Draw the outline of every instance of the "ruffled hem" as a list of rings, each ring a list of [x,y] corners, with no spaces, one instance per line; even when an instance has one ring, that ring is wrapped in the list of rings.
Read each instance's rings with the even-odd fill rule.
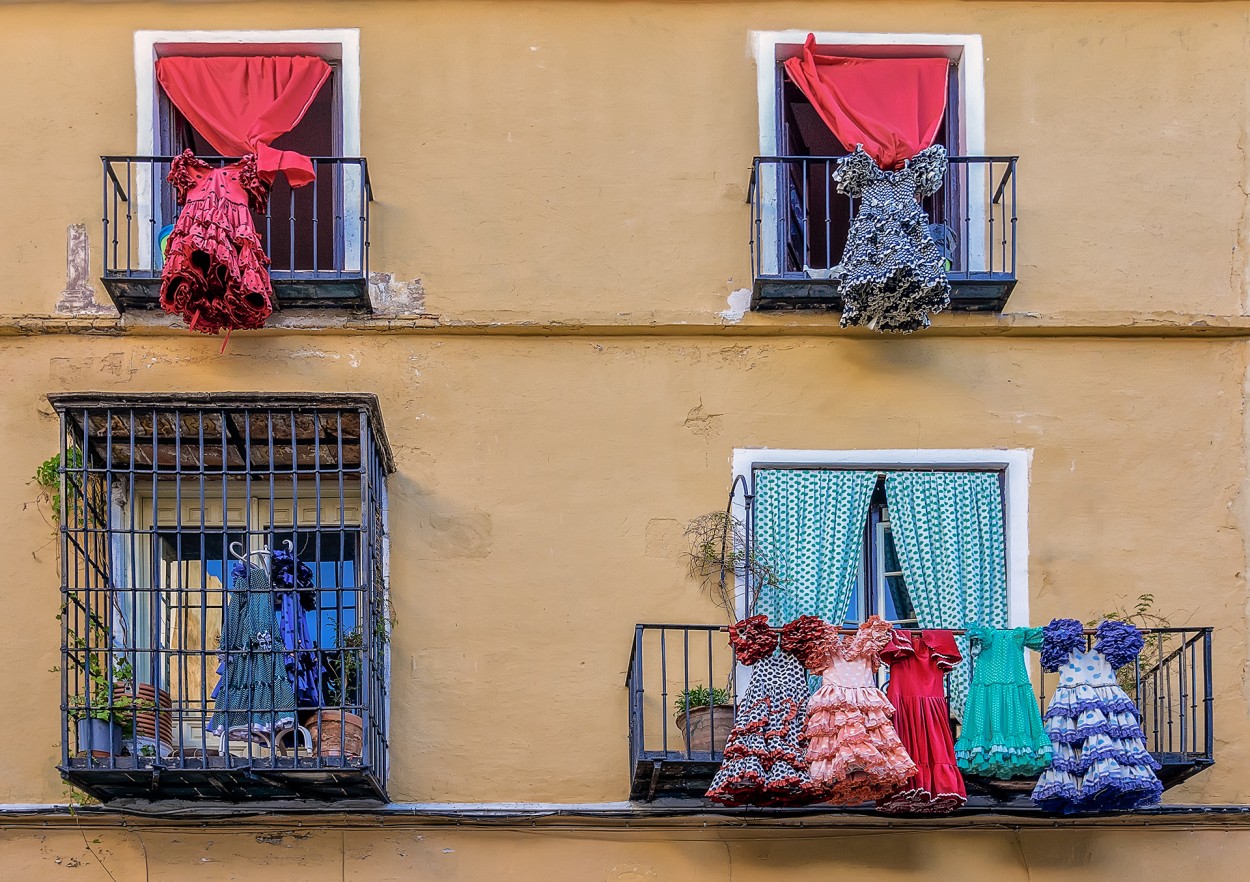
[[[923,788],[917,788],[898,793],[878,803],[878,811],[890,814],[923,814],[928,815],[945,814],[955,811],[966,803],[966,795],[958,793],[940,793],[936,795]]]
[[[1099,723],[1075,727],[1070,729],[1054,727],[1048,723],[1046,729],[1052,742],[1069,744],[1073,745],[1082,743],[1095,736],[1102,735],[1123,741],[1132,740],[1144,741],[1145,736],[1139,724],[1122,724],[1111,722],[1099,722]]]
[[[1140,713],[1134,701],[1118,687],[1090,687],[1104,689],[1111,694],[1072,700],[1061,690],[1057,691],[1044,716],[1044,720],[1062,717],[1077,718],[1083,713],[1092,712],[1100,712],[1109,715],[1131,714],[1136,719],[1140,719]]]
[[[827,784],[813,772],[813,784],[823,787],[823,802],[835,805],[855,805],[882,800],[896,793],[905,786],[908,776],[900,778],[896,775],[873,774],[870,770],[856,772]]]
[[[1128,780],[1108,776],[1097,780],[1088,778],[1079,785],[1068,781],[1039,782],[1033,793],[1033,801],[1044,811],[1060,814],[1069,814],[1114,811],[1130,811],[1149,807],[1158,804],[1162,795],[1162,784],[1156,779],[1152,781]]]
[[[963,771],[969,774],[1003,779],[1007,778],[1029,776],[1042,772],[1050,765],[1054,749],[1048,744],[1045,748],[1013,748],[997,747],[965,749],[956,748],[957,765]]]

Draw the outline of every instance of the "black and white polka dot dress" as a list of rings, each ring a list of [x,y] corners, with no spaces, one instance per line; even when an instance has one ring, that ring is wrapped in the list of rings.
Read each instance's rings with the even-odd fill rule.
[[[850,228],[841,266],[842,326],[866,326],[878,331],[909,332],[929,327],[931,314],[949,307],[950,285],[945,272],[945,259],[929,232],[929,219],[918,199],[939,191],[947,168],[947,155],[942,145],[934,145],[920,152],[897,171],[882,171],[861,146],[839,161],[832,177],[839,192],[861,200]]]

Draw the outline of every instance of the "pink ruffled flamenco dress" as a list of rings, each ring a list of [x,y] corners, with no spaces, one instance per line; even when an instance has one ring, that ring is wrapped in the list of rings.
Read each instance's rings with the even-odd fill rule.
[[[790,624],[816,633],[815,639],[805,640],[804,664],[809,670],[823,674],[822,686],[809,700],[804,735],[807,740],[807,756],[813,785],[821,791],[825,802],[850,806],[882,799],[900,791],[918,771],[890,721],[896,710],[874,681],[882,649],[890,642],[893,628],[877,616],[870,617],[851,638],[840,637],[836,629],[807,615]]]
[[[268,259],[253,221],[252,212],[264,213],[270,187],[258,176],[255,156],[250,155],[237,162],[215,169],[188,151],[173,160],[167,179],[176,189],[178,203],[182,206],[169,240],[160,293],[161,306],[166,312],[181,315],[192,330],[213,334],[223,330],[261,328],[273,309],[273,298]]]

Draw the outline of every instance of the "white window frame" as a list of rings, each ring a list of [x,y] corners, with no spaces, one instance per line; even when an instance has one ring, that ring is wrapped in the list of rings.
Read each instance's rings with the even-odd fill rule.
[[[338,109],[341,126],[341,156],[360,157],[360,48],[359,29],[341,29],[182,31],[136,31],[134,37],[134,59],[137,103],[136,122],[137,156],[155,156],[158,150],[159,88],[155,74],[155,63],[158,58],[170,55],[251,55],[261,53],[315,55],[339,65],[338,99],[341,103]],[[360,230],[351,224],[344,224],[344,272],[358,272],[362,266],[363,246]],[[364,181],[358,166],[345,166],[343,170],[343,197],[345,205],[359,205]],[[137,205],[151,205],[154,190],[148,169],[142,165],[136,168],[135,190]],[[153,251],[149,224],[139,224],[139,261],[140,269],[149,269]]]
[[[847,468],[878,471],[887,471],[897,468],[922,468],[1002,471],[1004,475],[1004,532],[1006,556],[1009,628],[1027,626],[1029,621],[1028,560],[1028,494],[1032,449],[941,449],[883,450],[816,450],[737,448],[734,452],[732,462],[734,482],[741,476],[754,493],[753,471],[757,466],[780,465],[809,465],[814,468]],[[747,602],[744,577],[740,573],[736,579],[736,608],[739,618],[745,616]],[[734,495],[732,510],[735,517],[744,523],[746,514],[744,493],[739,492]]]
[[[858,33],[797,30],[751,31],[749,49],[756,65],[759,114],[759,156],[777,156],[777,67],[786,59],[800,55],[809,33],[814,34],[818,49],[824,54],[840,54],[864,57],[944,57],[956,62],[959,108],[957,141],[961,155],[980,156],[985,154],[985,101],[984,60],[981,35],[972,34]],[[760,271],[768,275],[778,274],[778,191],[773,175],[761,175],[757,183],[761,194]],[[986,248],[983,217],[987,191],[985,182],[971,173],[967,181],[971,236],[967,246],[970,266],[982,265]]]

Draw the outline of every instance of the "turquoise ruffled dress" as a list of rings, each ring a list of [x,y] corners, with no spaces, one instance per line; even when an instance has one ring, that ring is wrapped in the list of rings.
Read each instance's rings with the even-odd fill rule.
[[[994,629],[972,624],[967,632],[975,655],[973,675],[968,695],[961,734],[955,746],[957,766],[967,774],[1003,779],[1039,774],[1050,765],[1053,749],[1050,738],[1045,730],[1024,662],[1024,648],[1041,649],[1044,637],[1043,628]]]

